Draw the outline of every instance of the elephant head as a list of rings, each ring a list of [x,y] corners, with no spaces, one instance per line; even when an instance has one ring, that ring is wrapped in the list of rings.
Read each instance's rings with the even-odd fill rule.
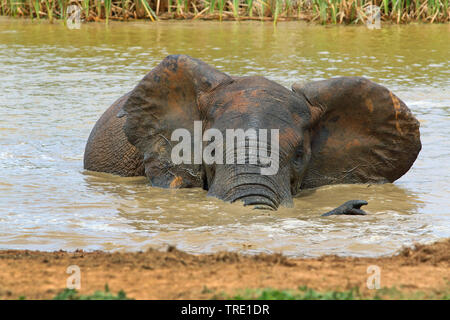
[[[120,108],[116,107],[126,137],[140,158],[146,175],[154,186],[168,188],[201,187],[207,190],[209,195],[231,202],[241,200],[246,205],[277,209],[279,205],[292,206],[292,198],[300,189],[316,187],[327,184],[350,183],[381,183],[394,181],[408,171],[420,151],[419,124],[405,104],[387,89],[366,79],[358,77],[345,77],[308,83],[304,85],[294,84],[292,91],[263,77],[231,77],[196,59],[182,55],[173,55],[166,58],[142,79],[134,89],[120,101]],[[228,129],[241,129],[245,132],[276,129],[278,134],[278,170],[273,174],[261,174],[262,162],[249,163],[249,157],[255,136],[248,135],[244,148],[246,156],[244,163],[209,163],[192,161],[188,163],[174,162],[172,158],[174,143],[171,139],[172,133],[181,127],[195,137],[195,121],[202,121],[201,132],[212,129],[226,136]],[[273,142],[265,144],[265,155],[275,151]],[[227,142],[223,149],[239,147]],[[192,141],[192,151],[199,147]],[[203,148],[209,143],[203,140]],[[190,157],[196,156],[194,151]]]

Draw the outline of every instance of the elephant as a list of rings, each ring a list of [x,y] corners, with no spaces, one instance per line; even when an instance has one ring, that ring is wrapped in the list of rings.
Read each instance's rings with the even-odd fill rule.
[[[262,209],[277,210],[279,206],[293,207],[293,197],[302,190],[331,184],[374,183],[387,183],[395,181],[410,169],[421,149],[419,123],[405,103],[385,87],[362,77],[340,77],[304,83],[294,83],[291,90],[262,76],[230,76],[199,60],[186,55],[170,55],[165,58],[138,83],[135,88],[120,98],[102,115],[93,128],[85,148],[84,165],[85,170],[105,172],[125,176],[147,176],[152,186],[166,188],[200,187],[208,191],[208,195],[230,202],[242,201],[244,205]],[[217,163],[194,162],[174,163],[171,156],[174,147],[170,137],[177,128],[184,128],[195,135],[195,121],[202,121],[202,130],[215,129],[225,134],[227,129],[257,130],[263,128],[278,130],[278,171],[271,175],[261,175],[262,162],[250,163],[247,156],[244,163]],[[367,203],[362,200],[353,200],[326,214],[366,214],[359,208]],[[243,149],[250,154],[249,136]]]

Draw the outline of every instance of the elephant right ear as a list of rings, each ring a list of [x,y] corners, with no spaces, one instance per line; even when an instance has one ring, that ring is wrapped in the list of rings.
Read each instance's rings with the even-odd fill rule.
[[[360,77],[341,77],[320,81],[293,85],[293,91],[306,99],[309,104],[311,118],[310,122],[311,138],[311,159],[302,183],[302,188],[310,188],[329,184],[352,183],[376,183],[393,182],[407,172],[416,159],[421,148],[419,128],[419,123],[405,104],[388,89],[367,79]]]
[[[184,187],[201,187],[203,183],[201,172],[201,164],[174,164],[171,158],[172,146],[177,142],[171,142],[172,132],[177,129],[186,129],[191,135],[191,146],[193,151],[194,121],[203,119],[206,112],[207,98],[208,93],[224,83],[233,82],[230,77],[199,60],[183,55],[170,55],[144,77],[132,91],[118,116],[127,116],[124,128],[128,141],[139,149],[144,156],[145,173],[154,186],[175,188]]]

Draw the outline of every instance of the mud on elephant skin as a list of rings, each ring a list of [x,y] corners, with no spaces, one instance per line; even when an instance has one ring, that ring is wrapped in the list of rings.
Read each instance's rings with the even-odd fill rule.
[[[280,205],[292,206],[292,197],[302,189],[317,187],[328,184],[393,182],[407,172],[417,157],[421,148],[419,123],[405,104],[386,88],[362,77],[344,77],[293,85],[291,90],[263,77],[232,77],[196,59],[183,55],[172,55],[167,57],[141,80],[134,89],[115,102],[100,118],[91,133],[86,148],[84,161],[85,169],[127,176],[146,175],[153,186],[168,188],[203,187],[211,195],[229,202],[242,201],[247,205],[275,209]],[[173,131],[183,127],[193,135],[195,121],[202,121],[202,130],[215,129],[222,133],[229,129],[279,129],[279,171],[273,175],[260,175],[261,163],[227,164],[175,164],[171,159],[172,144],[170,138]],[[340,207],[339,214],[361,213],[361,201],[354,201]]]

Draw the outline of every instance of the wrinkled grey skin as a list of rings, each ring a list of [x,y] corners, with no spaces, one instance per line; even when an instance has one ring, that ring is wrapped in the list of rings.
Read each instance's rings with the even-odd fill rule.
[[[118,112],[122,109],[123,105],[129,95],[127,94],[120,98],[107,109],[97,122],[92,130],[85,148],[84,161],[84,168],[92,171],[105,172],[123,176],[144,176],[143,156],[136,147],[129,143],[123,129],[126,119],[117,117]]]
[[[187,56],[180,55],[167,57],[155,68],[131,91],[113,104],[98,121],[89,138],[86,147],[84,163],[87,170],[107,172],[124,176],[146,175],[153,186],[167,188],[202,187],[208,191],[208,195],[230,202],[241,201],[246,205],[277,210],[279,205],[292,206],[292,197],[302,189],[337,183],[382,183],[395,181],[409,169],[420,151],[419,124],[403,102],[385,88],[363,78],[345,77],[293,86],[293,91],[263,77],[231,77],[200,61]],[[279,129],[280,157],[278,174],[266,176],[260,174],[260,165],[249,164],[175,165],[171,160],[171,133],[178,128],[186,128],[193,134],[193,120],[203,121],[203,129],[216,128],[224,134],[226,129]],[[347,203],[335,212],[339,214],[354,214],[360,212],[361,200]]]

